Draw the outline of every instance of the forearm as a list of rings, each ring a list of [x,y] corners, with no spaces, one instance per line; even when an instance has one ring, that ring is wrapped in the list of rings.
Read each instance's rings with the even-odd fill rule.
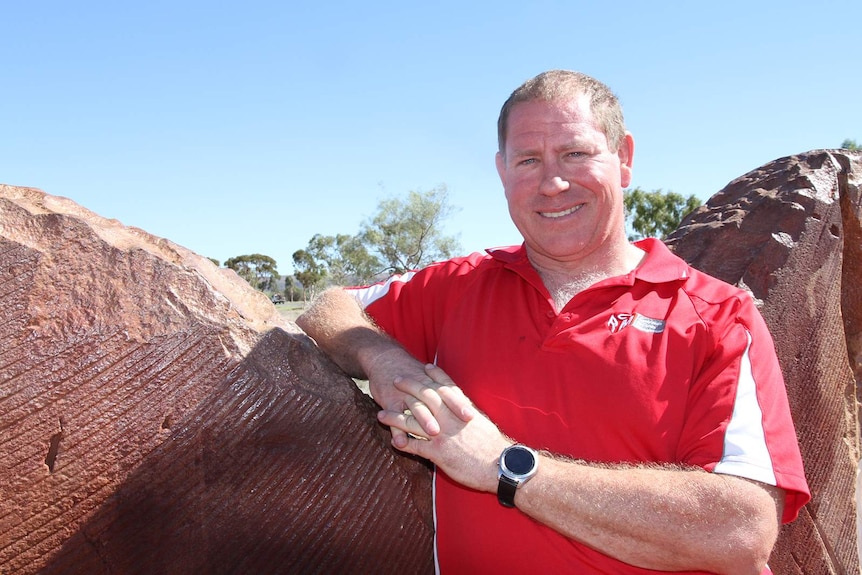
[[[564,534],[625,562],[647,568],[666,571],[696,569],[719,573],[759,573],[768,558],[778,532],[780,512],[780,491],[735,477],[667,467],[601,467],[543,457],[538,475],[520,489],[515,502],[522,512]]]
[[[403,348],[375,326],[352,297],[341,288],[332,288],[319,295],[305,312],[297,318],[296,324],[315,340],[320,348],[347,373],[353,377],[369,380],[369,367],[377,356]]]
[[[783,502],[783,490],[733,476],[709,473],[701,469],[657,465],[597,465],[541,453],[536,475],[517,490],[514,501],[518,510],[558,532],[621,561],[645,568],[663,571],[706,571],[719,574],[759,574],[768,558],[777,535]],[[416,437],[400,448],[428,459],[453,480],[471,489],[497,493],[497,461],[503,449],[512,443],[485,415],[462,420],[452,411],[449,397],[458,387],[440,368],[429,367],[427,373],[440,387],[424,401],[442,426],[439,436],[426,435],[410,416],[387,412],[381,421]],[[410,380],[396,383],[404,392],[421,398],[428,391]]]
[[[540,454],[537,474],[517,490],[514,500],[517,510],[567,537],[623,562],[658,571],[705,571],[720,574],[760,574],[776,541],[785,493],[779,488],[732,476],[709,473],[701,469],[656,464],[630,465],[601,465]],[[467,420],[457,417],[448,396],[458,388],[440,368],[429,366],[426,373],[441,387],[425,401],[442,428],[438,436],[427,435],[411,416],[389,411],[380,417],[382,422],[412,435],[411,439],[399,448],[430,460],[449,478],[472,490],[497,493],[497,461],[503,449],[512,443],[483,413]],[[395,382],[404,392],[421,398],[425,390],[411,381]]]
[[[368,380],[372,397],[381,407],[396,411],[411,410],[427,433],[436,434],[439,430],[439,426],[425,406],[418,400],[405,394],[394,387],[396,379],[406,378],[421,382],[430,382],[424,371],[424,365],[409,354],[401,345],[375,326],[351,295],[338,287],[326,291],[318,297],[309,309],[297,319],[297,325],[316,341],[319,347],[348,374],[355,378]],[[406,441],[406,435],[393,429],[393,439],[400,445]]]

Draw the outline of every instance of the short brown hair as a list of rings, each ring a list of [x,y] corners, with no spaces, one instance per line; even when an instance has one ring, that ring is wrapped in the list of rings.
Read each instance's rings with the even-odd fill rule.
[[[550,102],[557,100],[571,99],[581,95],[588,95],[590,102],[590,108],[595,118],[606,137],[610,148],[615,151],[620,147],[625,133],[625,127],[622,110],[617,97],[605,84],[583,73],[564,70],[551,70],[542,73],[528,80],[515,90],[503,105],[498,120],[498,142],[500,154],[505,154],[505,146],[509,116],[514,106],[520,103],[537,100]]]

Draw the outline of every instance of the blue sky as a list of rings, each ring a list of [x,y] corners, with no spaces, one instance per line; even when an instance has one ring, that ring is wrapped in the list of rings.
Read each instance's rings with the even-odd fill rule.
[[[846,137],[862,142],[862,64],[859,29],[862,7],[859,0],[589,3],[576,1],[494,2],[185,2],[181,0],[141,2],[5,2],[3,47],[0,51],[0,183],[33,187],[71,199],[97,213],[140,228],[220,261],[242,254],[263,253],[276,259],[280,273],[292,273],[291,253],[305,246],[313,234],[355,233],[382,198],[445,184],[458,211],[447,223],[446,232],[459,237],[464,252],[521,241],[508,216],[494,165],[496,118],[503,100],[524,80],[551,67],[581,70],[609,84],[620,97],[636,146],[633,185],[708,198],[733,179],[772,160],[813,149],[838,147]]]

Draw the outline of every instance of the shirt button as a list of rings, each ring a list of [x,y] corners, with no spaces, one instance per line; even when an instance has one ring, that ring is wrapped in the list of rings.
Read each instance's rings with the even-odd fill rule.
[[[548,318],[554,318],[556,314],[555,313],[554,311],[548,311],[546,315],[547,315]]]

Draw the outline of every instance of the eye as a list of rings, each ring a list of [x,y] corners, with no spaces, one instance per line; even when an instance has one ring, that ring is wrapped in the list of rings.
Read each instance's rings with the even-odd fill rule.
[[[537,162],[537,158],[526,158],[519,161],[518,160],[518,165],[529,165],[533,164]]]

